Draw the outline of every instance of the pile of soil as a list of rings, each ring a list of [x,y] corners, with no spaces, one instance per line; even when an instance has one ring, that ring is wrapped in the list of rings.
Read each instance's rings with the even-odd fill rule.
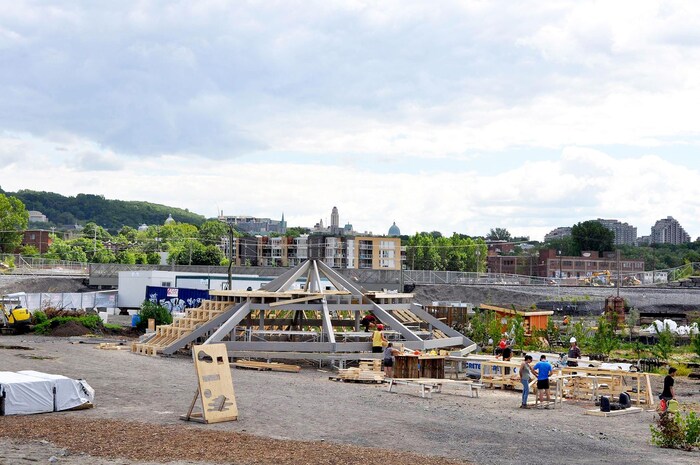
[[[92,331],[81,324],[77,321],[73,320],[70,321],[52,328],[47,335],[61,337],[81,336],[92,333]]]

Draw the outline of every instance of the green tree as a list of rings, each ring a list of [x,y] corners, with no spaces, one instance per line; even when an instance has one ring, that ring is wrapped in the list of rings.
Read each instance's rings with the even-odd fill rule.
[[[118,235],[124,238],[125,242],[129,243],[133,243],[137,241],[138,230],[132,227],[128,226],[123,226],[119,231]]]
[[[228,225],[218,220],[207,220],[200,226],[198,236],[201,242],[206,245],[215,245],[221,243],[221,239],[228,236]]]
[[[84,263],[88,262],[87,256],[83,249],[59,238],[54,238],[54,239],[46,255],[46,258],[60,260],[72,261]]]
[[[579,255],[583,251],[597,251],[601,253],[613,250],[615,235],[613,231],[605,227],[598,221],[591,220],[590,221],[580,222],[573,226],[571,235],[575,248],[575,255]]]
[[[28,213],[23,203],[15,197],[0,194],[0,252],[5,253],[14,253],[21,243],[23,236],[23,231],[28,227]]]
[[[657,335],[657,343],[649,348],[654,356],[666,361],[669,359],[675,345],[675,336],[668,326],[665,323],[661,329],[655,322],[654,324],[654,328]]]
[[[598,320],[598,327],[591,340],[591,348],[597,353],[604,354],[607,360],[611,352],[619,347],[620,343],[613,326],[605,317],[600,317]]]
[[[515,348],[522,350],[524,346],[525,340],[525,335],[524,320],[523,316],[515,314],[517,315],[509,319],[508,328],[509,326],[509,332],[514,341]]]
[[[108,231],[102,227],[93,222],[88,222],[84,227],[82,233],[83,237],[94,240],[102,242],[110,241],[112,238]]]
[[[498,228],[492,228],[489,233],[486,237],[486,239],[491,240],[501,240],[510,241],[512,237],[509,231],[505,228],[501,228],[497,227]]]

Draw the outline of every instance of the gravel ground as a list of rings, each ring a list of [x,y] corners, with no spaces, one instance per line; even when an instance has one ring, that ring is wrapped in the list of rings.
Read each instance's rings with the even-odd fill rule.
[[[178,437],[176,443],[200,444],[203,437],[222,433],[211,445],[215,450],[246,440],[260,445],[262,461],[256,462],[245,456],[235,460],[221,454],[224,463],[353,463],[364,456],[362,463],[373,463],[367,458],[384,457],[383,463],[446,463],[437,456],[478,464],[579,464],[600,463],[633,464],[700,464],[700,453],[659,449],[649,444],[649,425],[653,419],[652,412],[609,418],[583,416],[583,410],[591,405],[580,403],[565,403],[562,408],[546,410],[518,410],[519,392],[483,390],[479,398],[435,394],[432,399],[422,399],[403,386],[395,395],[376,385],[335,383],[328,380],[329,373],[309,367],[296,374],[233,370],[239,416],[239,421],[209,425],[185,424],[177,419],[187,408],[197,386],[193,366],[188,357],[167,358],[138,356],[126,351],[105,351],[86,344],[69,344],[66,339],[31,336],[0,337],[0,345],[33,346],[32,358],[26,358],[27,351],[0,348],[0,371],[31,369],[85,379],[97,390],[96,407],[90,410],[25,417],[0,417],[0,464],[25,463],[14,459],[23,456],[42,462],[55,455],[59,463],[82,464],[146,464],[178,460],[202,459],[202,463],[214,463],[206,451],[192,457],[174,449],[167,453],[157,449],[164,437]],[[134,431],[152,445],[153,456],[130,454],[137,449]],[[682,380],[678,386],[686,396],[700,397],[700,382]],[[429,461],[403,452],[433,456]],[[90,438],[99,444],[106,443],[106,447],[93,447]],[[57,455],[67,446],[70,456]],[[16,431],[35,431],[24,437]],[[266,455],[271,449],[278,452],[274,457]],[[294,454],[301,450],[304,460]],[[291,441],[316,441],[302,444]]]

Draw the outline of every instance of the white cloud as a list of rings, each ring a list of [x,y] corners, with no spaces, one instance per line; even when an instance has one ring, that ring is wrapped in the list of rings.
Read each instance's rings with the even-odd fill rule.
[[[0,12],[0,111],[0,157],[4,189],[32,188],[70,194],[85,192],[185,207],[212,216],[222,207],[226,212],[277,217],[284,211],[291,223],[311,225],[337,204],[344,219],[359,228],[383,233],[395,219],[403,231],[428,230],[481,234],[498,225],[539,238],[551,228],[598,216],[613,217],[637,224],[641,235],[659,218],[672,215],[697,236],[698,161],[666,162],[663,154],[690,153],[700,140],[695,116],[700,95],[700,5],[690,2],[517,2],[449,1],[437,3],[398,1],[229,2],[214,0],[193,3],[185,0],[136,2],[13,2]]]

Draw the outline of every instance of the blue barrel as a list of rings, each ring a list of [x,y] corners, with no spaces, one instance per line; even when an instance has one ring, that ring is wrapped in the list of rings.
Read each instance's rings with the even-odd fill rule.
[[[133,315],[132,314],[131,325],[132,327],[136,327],[140,322],[140,316],[137,314]]]

